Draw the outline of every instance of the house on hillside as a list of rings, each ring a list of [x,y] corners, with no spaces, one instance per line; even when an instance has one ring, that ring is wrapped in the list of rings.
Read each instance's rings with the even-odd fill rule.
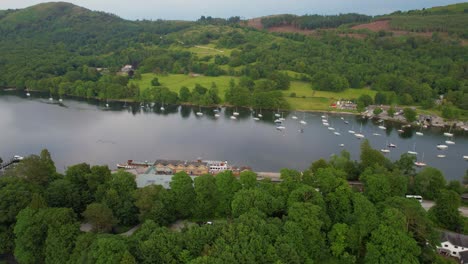
[[[462,264],[468,264],[468,236],[461,234],[452,232],[444,231],[441,235],[441,246],[436,248],[440,254],[453,257],[458,258]]]
[[[134,72],[134,69],[132,65],[124,65],[121,69],[119,73],[117,74],[124,75],[133,76]]]

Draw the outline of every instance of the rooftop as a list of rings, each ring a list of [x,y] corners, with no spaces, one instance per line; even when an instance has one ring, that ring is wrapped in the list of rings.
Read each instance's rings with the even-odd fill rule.
[[[466,235],[461,234],[452,232],[444,231],[441,235],[441,240],[442,242],[447,241],[454,245],[459,246],[466,248],[468,248],[468,236]]]

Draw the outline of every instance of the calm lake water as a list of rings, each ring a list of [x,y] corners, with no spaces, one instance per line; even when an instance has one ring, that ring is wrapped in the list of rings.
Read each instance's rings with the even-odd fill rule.
[[[0,156],[4,159],[17,155],[37,154],[45,147],[51,152],[58,170],[63,171],[67,166],[82,162],[93,164],[106,164],[115,169],[115,164],[130,159],[142,161],[153,161],[157,159],[172,159],[193,160],[199,158],[217,160],[227,160],[236,165],[248,165],[256,171],[277,171],[283,168],[306,169],[312,161],[335,154],[339,154],[343,143],[354,159],[359,159],[359,148],[361,141],[347,131],[351,129],[359,132],[362,123],[362,132],[375,149],[382,149],[388,142],[398,145],[387,156],[392,160],[398,159],[401,154],[413,149],[414,145],[420,160],[424,152],[424,162],[443,171],[447,179],[461,179],[468,167],[468,161],[463,161],[463,156],[468,154],[468,132],[456,133],[453,141],[457,142],[444,151],[437,150],[436,144],[445,144],[444,129],[423,129],[424,136],[414,135],[418,130],[408,130],[400,135],[397,131],[402,125],[386,123],[388,130],[381,130],[375,121],[362,119],[356,116],[339,114],[328,116],[330,125],[340,132],[342,136],[336,136],[322,124],[321,113],[284,113],[284,131],[276,130],[274,122],[274,113],[263,111],[263,118],[259,121],[253,120],[251,111],[247,109],[237,109],[240,114],[237,120],[229,119],[235,109],[221,109],[220,117],[216,119],[212,108],[200,108],[204,115],[200,117],[196,115],[198,107],[165,106],[166,110],[162,112],[157,104],[153,109],[141,108],[139,104],[129,104],[110,102],[108,108],[101,102],[75,100],[67,98],[62,102],[48,100],[48,96],[33,94],[29,99],[23,94],[12,92],[1,92],[0,97]],[[301,126],[298,121],[303,118],[307,121],[307,125]],[[437,158],[437,154],[446,154],[446,158]],[[291,115],[296,115],[299,119],[294,121]],[[374,133],[382,134],[375,137]]]

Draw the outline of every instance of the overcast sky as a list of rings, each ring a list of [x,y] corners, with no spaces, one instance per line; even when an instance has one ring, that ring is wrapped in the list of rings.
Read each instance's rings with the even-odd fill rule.
[[[420,9],[426,7],[445,5],[456,3],[462,1],[440,0],[326,0],[232,0],[228,1],[218,0],[128,0],[124,1],[120,0],[69,0],[68,2],[93,10],[102,11],[115,14],[126,19],[170,19],[193,20],[198,18],[202,15],[210,15],[214,17],[221,17],[240,16],[244,18],[250,18],[274,14],[290,13],[299,15],[308,14],[333,14],[354,12],[371,15],[385,14],[398,10]],[[11,9],[22,8],[47,1],[33,0],[0,0],[0,9]]]

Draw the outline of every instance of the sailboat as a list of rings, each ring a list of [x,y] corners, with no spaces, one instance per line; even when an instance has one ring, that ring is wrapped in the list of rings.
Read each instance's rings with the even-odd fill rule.
[[[279,120],[284,121],[285,121],[285,120],[283,116],[283,111],[281,114],[281,118],[280,116]]]
[[[416,161],[414,164],[418,167],[422,167],[427,166],[427,164],[423,162],[424,158],[424,153],[423,153],[421,161]]]
[[[415,147],[416,143],[414,143],[413,147],[413,151],[408,151],[407,153],[412,155],[416,155],[419,154],[415,151]]]
[[[443,135],[449,137],[453,137],[453,133],[451,133],[451,130],[453,126],[453,123],[450,127],[449,132],[442,133],[445,134]]]
[[[295,115],[294,114],[291,118],[294,120],[297,120],[299,118]]]
[[[333,135],[340,136],[341,136],[341,133],[337,131],[333,132],[335,134]]]
[[[360,133],[356,133],[354,134],[356,138],[361,139],[365,137],[362,133],[362,124],[361,122]]]
[[[273,114],[276,116],[274,117],[280,117],[281,116],[279,112],[279,107],[277,113]]]
[[[109,107],[108,100],[107,98],[106,100],[106,104],[104,105],[108,108]]]
[[[300,120],[300,124],[305,125],[308,123],[305,121],[305,111],[303,114],[303,117],[301,121]]]
[[[387,145],[389,148],[396,148],[397,146],[395,144],[391,143]]]
[[[381,152],[385,154],[390,153],[390,150],[386,147],[388,147],[388,140],[386,144],[385,142],[385,147],[382,149],[380,149]]]
[[[447,140],[444,142],[449,145],[455,145],[455,142],[451,139]]]
[[[59,98],[59,102],[63,102],[63,99],[61,98]]]
[[[239,112],[237,112],[237,108],[236,106],[236,111],[233,112],[233,116],[239,116]]]
[[[334,131],[335,129],[336,128],[330,127],[328,127],[329,130]]]
[[[378,126],[378,128],[382,130],[386,130],[387,129],[384,125],[383,121],[384,122],[385,121],[381,120],[378,121],[380,122],[381,121],[383,124]]]
[[[448,148],[448,146],[443,144],[438,144],[436,147],[440,150],[444,150]]]
[[[195,114],[198,116],[203,116],[203,113],[201,112],[201,108],[199,105],[199,111]]]
[[[440,158],[444,158],[447,156],[443,154],[438,154],[437,157]]]
[[[355,131],[353,130],[354,126],[353,124],[351,130],[348,130],[348,133],[353,134],[355,134]]]
[[[257,116],[260,118],[264,117],[263,116],[261,113],[261,109],[260,108],[260,112]]]
[[[165,111],[164,104],[163,102],[162,105],[160,108],[161,111]]]
[[[421,125],[420,131],[416,132],[415,134],[419,136],[423,136],[424,134],[421,132],[423,127]]]
[[[26,94],[27,97],[30,97],[31,94],[28,92]]]

